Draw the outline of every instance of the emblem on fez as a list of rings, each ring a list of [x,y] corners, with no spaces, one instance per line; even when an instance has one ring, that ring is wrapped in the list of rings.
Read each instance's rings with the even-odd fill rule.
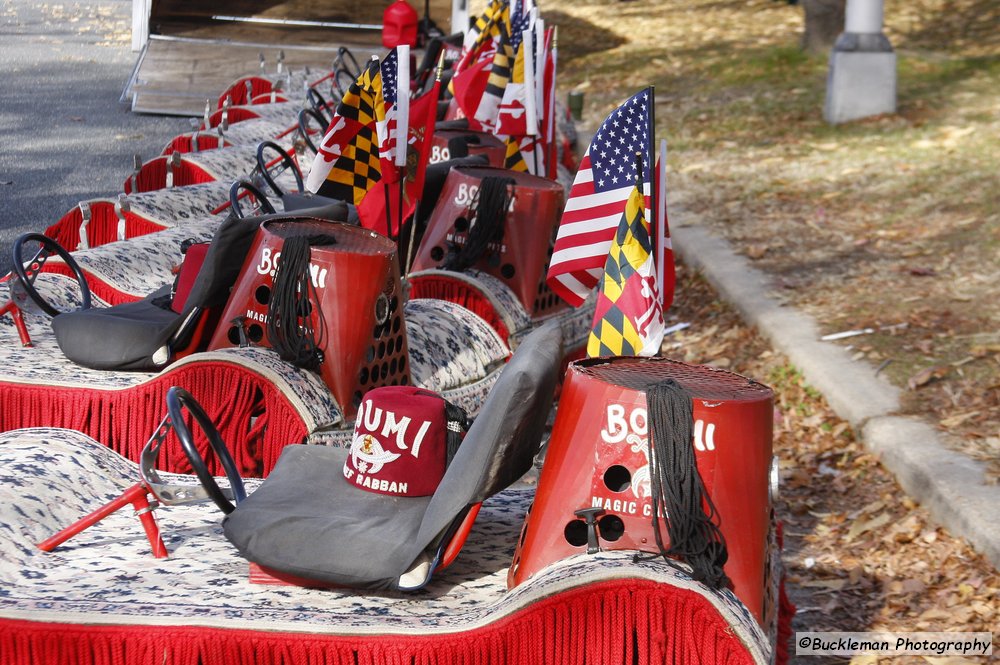
[[[350,454],[354,465],[361,473],[376,474],[382,469],[384,465],[393,461],[400,457],[400,454],[387,451],[382,447],[381,443],[370,434],[359,434],[353,438]]]

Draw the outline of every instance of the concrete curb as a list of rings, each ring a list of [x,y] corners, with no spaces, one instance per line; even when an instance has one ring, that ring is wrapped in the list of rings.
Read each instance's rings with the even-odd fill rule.
[[[993,519],[1000,504],[1000,486],[986,484],[982,464],[944,447],[933,427],[920,419],[898,416],[900,390],[876,376],[874,369],[866,363],[852,360],[845,349],[832,343],[819,341],[819,328],[811,317],[784,305],[772,294],[773,288],[767,276],[734,251],[726,241],[713,235],[679,204],[668,203],[674,249],[686,264],[701,271],[722,297],[734,305],[746,321],[756,327],[801,370],[807,381],[824,395],[836,413],[849,422],[864,443],[896,477],[905,491],[928,508],[932,516],[955,534],[962,536],[1000,568],[1000,523]]]

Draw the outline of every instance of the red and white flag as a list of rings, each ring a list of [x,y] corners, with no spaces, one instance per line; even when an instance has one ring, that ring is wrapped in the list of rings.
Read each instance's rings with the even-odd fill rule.
[[[406,148],[402,151],[404,163],[401,167],[394,164],[400,159],[398,155],[392,159],[384,156],[380,159],[383,177],[380,183],[371,188],[357,207],[361,226],[394,237],[398,236],[400,224],[411,215],[422,193],[433,135],[440,83],[436,82],[430,91],[412,100],[408,112]],[[401,206],[400,199],[402,193],[403,199]],[[397,141],[397,146],[404,143]]]
[[[676,277],[676,271],[668,218],[666,207],[666,140],[661,140],[657,162],[656,175],[657,209],[655,234],[653,244],[656,249],[656,262],[660,295],[661,299],[662,312],[667,312],[671,305],[674,297]]]

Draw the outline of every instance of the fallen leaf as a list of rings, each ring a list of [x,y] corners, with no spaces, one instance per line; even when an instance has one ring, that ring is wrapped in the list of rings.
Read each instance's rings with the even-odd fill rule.
[[[926,585],[921,580],[913,578],[905,580],[900,584],[900,593],[914,594],[921,593],[926,589]]]
[[[940,423],[943,427],[950,428],[958,426],[967,420],[980,414],[980,411],[972,411],[965,413],[956,415],[941,420]]]
[[[885,507],[885,503],[881,500],[877,500],[868,504],[862,508],[860,512],[863,514],[874,513],[880,510]]]
[[[879,656],[871,654],[856,654],[849,660],[849,665],[877,665]]]
[[[910,390],[914,390],[930,383],[935,380],[940,380],[947,376],[949,369],[947,366],[941,366],[939,365],[926,368],[918,372],[910,377],[907,384]]]
[[[850,426],[847,422],[841,422],[834,426],[830,433],[833,438],[838,437],[846,431],[847,431]]]
[[[987,618],[994,614],[994,610],[985,603],[981,601],[976,601],[971,604],[970,607],[974,612],[985,618]]]
[[[769,248],[767,245],[756,244],[758,245],[749,245],[746,250],[746,255],[753,260],[757,260],[761,258],[765,255]]]
[[[885,525],[891,520],[889,513],[885,512],[870,520],[864,521],[856,521],[852,524],[845,537],[845,541],[849,542],[858,536],[867,532]]]
[[[932,608],[925,611],[920,615],[920,619],[927,620],[949,620],[952,616],[952,612],[942,609]]]
[[[977,345],[970,348],[970,353],[977,357],[984,357],[989,354],[996,353],[1000,353],[1000,344],[986,344],[982,345]],[[9,183],[0,183],[1,184],[11,184]]]
[[[800,586],[815,588],[822,588],[834,591],[840,591],[846,584],[848,580],[840,579],[833,579],[831,580],[808,580],[800,582]]]
[[[917,276],[934,276],[938,274],[935,269],[928,267],[911,267],[907,269],[907,270],[910,275]]]

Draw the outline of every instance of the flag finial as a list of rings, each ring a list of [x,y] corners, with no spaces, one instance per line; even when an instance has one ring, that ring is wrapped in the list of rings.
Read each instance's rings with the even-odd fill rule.
[[[442,49],[438,60],[436,72],[436,81],[441,81],[443,74],[445,66],[445,51]]]

